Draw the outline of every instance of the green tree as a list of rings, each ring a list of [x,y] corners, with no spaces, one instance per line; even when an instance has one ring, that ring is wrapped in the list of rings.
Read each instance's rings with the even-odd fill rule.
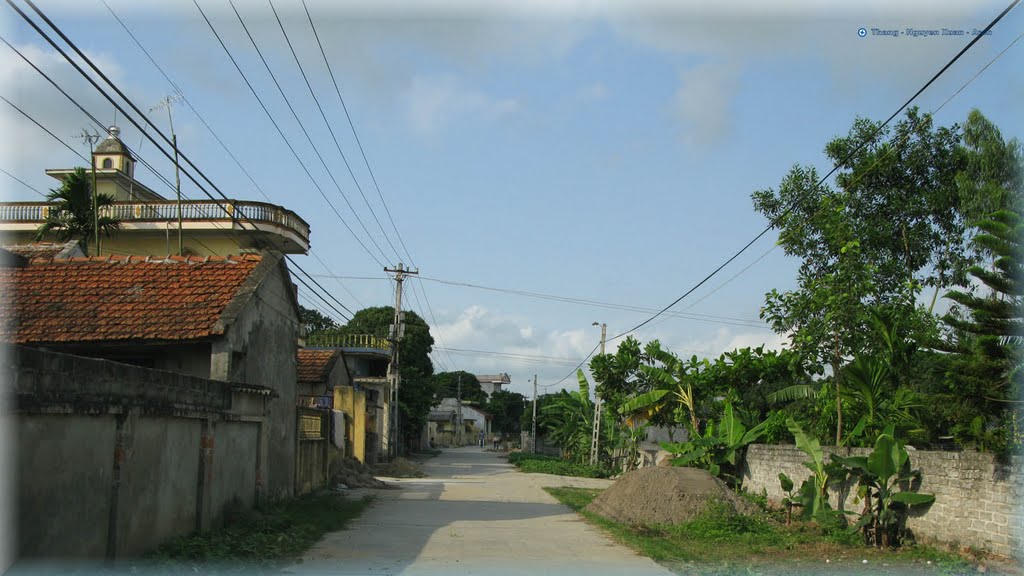
[[[969,273],[987,288],[988,293],[952,291],[946,295],[965,309],[965,317],[952,313],[946,317],[946,323],[955,330],[954,346],[958,354],[947,374],[947,400],[959,404],[958,421],[952,422],[954,434],[961,443],[974,445],[982,449],[1002,450],[1021,439],[1010,436],[1019,433],[1020,412],[1011,408],[1020,391],[1024,375],[1021,364],[1024,359],[1022,336],[1024,325],[1024,304],[1022,280],[1024,271],[1024,222],[1018,212],[1003,209],[977,225],[981,232],[974,240],[984,252],[992,257],[991,268],[975,265]]]
[[[337,333],[342,327],[332,319],[315,309],[305,307],[300,305],[300,318],[306,330],[307,337],[319,336],[331,332]]]
[[[51,205],[46,218],[37,230],[36,239],[40,240],[50,233],[55,233],[59,241],[77,240],[87,254],[90,241],[94,238],[97,229],[107,237],[114,231],[120,229],[120,221],[110,216],[96,216],[93,205],[92,186],[84,168],[79,167],[65,177],[60,187],[51,191],[47,196],[47,200]],[[96,194],[96,211],[101,211],[114,203],[114,197],[108,194]]]
[[[840,167],[833,184],[822,183],[814,168],[793,167],[778,189],[754,192],[754,207],[768,218],[779,231],[779,242],[787,254],[801,259],[796,290],[768,293],[762,314],[777,332],[790,334],[795,349],[819,362],[831,365],[835,419],[836,443],[843,441],[843,366],[849,358],[878,351],[880,344],[869,338],[871,312],[888,306],[904,312],[914,309],[920,291],[927,286],[942,287],[963,284],[968,261],[961,189],[956,177],[967,167],[967,156],[960,145],[960,127],[934,128],[931,119],[910,108],[905,118],[890,128],[878,130],[878,123],[858,118],[847,136],[832,140],[825,148],[826,156]]]
[[[485,406],[485,410],[493,416],[492,425],[493,429],[503,434],[516,434],[520,432],[522,417],[526,410],[527,402],[526,398],[521,394],[505,390],[498,390],[493,393]]]
[[[437,402],[444,398],[461,398],[461,400],[483,404],[487,402],[487,396],[475,375],[464,371],[454,371],[452,372],[441,372],[433,375],[433,381]]]

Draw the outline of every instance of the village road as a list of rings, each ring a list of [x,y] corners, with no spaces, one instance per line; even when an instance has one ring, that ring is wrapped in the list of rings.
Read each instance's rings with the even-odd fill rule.
[[[400,484],[401,490],[351,491],[356,495],[371,491],[376,501],[346,530],[329,534],[305,554],[302,562],[285,570],[291,574],[503,575],[508,574],[668,575],[672,572],[616,543],[543,491],[544,486],[607,487],[610,481],[521,473],[500,455],[474,447],[447,450],[422,465],[428,478],[391,481]]]

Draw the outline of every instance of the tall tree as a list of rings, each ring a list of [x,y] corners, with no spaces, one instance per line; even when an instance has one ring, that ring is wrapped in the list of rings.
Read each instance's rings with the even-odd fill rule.
[[[306,330],[307,337],[314,337],[322,335],[326,333],[339,331],[341,326],[332,319],[315,309],[305,307],[300,305],[300,318]]]
[[[87,254],[90,241],[94,238],[97,229],[107,237],[120,228],[120,223],[116,218],[109,216],[97,216],[96,212],[114,203],[114,197],[108,194],[96,194],[96,211],[93,207],[92,186],[84,168],[78,167],[65,177],[60,187],[51,191],[47,196],[47,200],[51,205],[46,218],[37,230],[37,241],[54,232],[60,242],[77,240]]]
[[[493,417],[492,424],[493,429],[504,434],[512,434],[520,432],[522,417],[526,409],[527,400],[522,394],[504,390],[498,390],[493,393],[484,407]]]
[[[918,296],[925,286],[946,287],[964,284],[967,265],[966,228],[957,176],[966,167],[967,157],[960,145],[960,127],[934,127],[930,118],[911,108],[904,119],[891,128],[880,129],[876,122],[858,118],[847,136],[832,140],[825,147],[826,156],[840,167],[833,184],[822,183],[814,168],[793,167],[778,189],[754,192],[754,207],[768,218],[779,233],[779,243],[788,255],[801,259],[797,289],[783,293],[769,292],[762,314],[778,332],[790,334],[794,348],[817,361],[831,365],[836,417],[836,442],[842,440],[842,366],[851,358],[866,352],[881,352],[881,343],[869,338],[872,311],[884,306],[906,311],[915,309]]]
[[[444,398],[460,398],[464,401],[476,402],[482,404],[486,403],[488,398],[475,375],[464,371],[455,371],[451,372],[441,372],[434,375],[433,380],[437,402]]]

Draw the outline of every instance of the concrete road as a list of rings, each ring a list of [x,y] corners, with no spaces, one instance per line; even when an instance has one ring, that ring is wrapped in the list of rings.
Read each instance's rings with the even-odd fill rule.
[[[330,534],[305,554],[302,562],[285,570],[292,574],[502,575],[507,574],[668,575],[672,572],[616,543],[543,491],[543,486],[608,487],[610,481],[521,473],[500,455],[474,447],[448,450],[422,465],[429,478],[409,480],[388,480],[401,486],[401,490],[352,491],[354,496],[371,491],[377,500],[346,530]]]

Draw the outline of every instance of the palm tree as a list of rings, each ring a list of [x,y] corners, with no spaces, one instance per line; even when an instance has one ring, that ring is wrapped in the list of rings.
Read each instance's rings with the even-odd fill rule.
[[[120,221],[110,216],[95,216],[93,203],[92,188],[84,168],[78,167],[64,179],[60,188],[51,191],[46,200],[52,204],[44,222],[37,230],[36,239],[40,240],[50,232],[55,232],[59,241],[64,242],[74,239],[79,241],[83,249],[87,254],[89,241],[96,233],[97,229],[109,237],[111,232],[120,229]],[[115,198],[108,194],[97,194],[95,200],[96,210],[100,212],[102,208],[113,204]]]

